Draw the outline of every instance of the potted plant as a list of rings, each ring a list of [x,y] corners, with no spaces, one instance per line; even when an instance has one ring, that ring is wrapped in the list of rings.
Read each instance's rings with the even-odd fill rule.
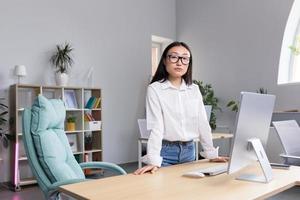
[[[193,83],[197,85],[199,85],[198,86],[203,98],[203,101],[204,105],[211,105],[211,109],[210,124],[211,127],[214,131],[216,128],[216,111],[219,110],[221,111],[221,109],[218,105],[218,98],[215,97],[213,88],[212,88],[211,84],[205,84],[201,81],[193,80]]]
[[[230,111],[237,112],[238,112],[238,108],[239,102],[233,101],[235,100],[230,100],[227,104],[226,106],[232,110]],[[257,90],[256,89],[256,93],[262,94],[266,94],[268,93],[267,90],[268,89],[266,89],[262,87],[260,88]]]
[[[52,56],[50,60],[52,65],[55,67],[56,73],[56,79],[57,85],[62,86],[66,86],[68,81],[68,73],[74,62],[71,55],[73,49],[69,43],[65,43],[64,45],[56,45],[56,50]]]
[[[263,94],[268,94],[267,89],[266,89],[262,87],[260,88],[257,90],[256,89],[256,93]]]
[[[88,132],[86,133],[84,139],[85,137],[85,150],[92,150],[92,133],[90,132]]]
[[[76,121],[76,117],[72,116],[68,116],[70,117],[67,117],[67,131],[74,131],[76,130],[75,126],[76,127],[75,123]]]
[[[0,139],[2,142],[4,147],[8,147],[8,142],[9,136],[7,132],[9,130],[5,130],[4,126],[7,124],[7,120],[6,117],[8,113],[8,108],[5,104],[1,103],[0,104]],[[0,98],[0,100],[3,100],[3,98]]]

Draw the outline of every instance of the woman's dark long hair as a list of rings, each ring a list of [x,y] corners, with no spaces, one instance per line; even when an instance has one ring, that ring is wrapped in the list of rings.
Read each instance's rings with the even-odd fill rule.
[[[187,44],[183,43],[185,42],[180,42],[176,41],[167,46],[164,51],[161,57],[158,67],[154,76],[152,79],[150,84],[157,81],[162,82],[166,81],[167,80],[169,75],[166,69],[166,67],[164,63],[164,61],[167,57],[167,54],[170,49],[177,46],[182,46],[188,50],[190,54],[190,60],[187,71],[182,77],[188,86],[192,84],[192,54],[190,49]]]

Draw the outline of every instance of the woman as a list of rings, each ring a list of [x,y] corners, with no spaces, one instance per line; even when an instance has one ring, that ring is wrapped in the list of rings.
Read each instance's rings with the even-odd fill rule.
[[[193,140],[199,138],[204,151],[200,153],[204,157],[217,162],[226,162],[228,158],[218,157],[218,148],[213,147],[211,131],[207,118],[199,87],[192,83],[192,55],[189,47],[184,42],[173,42],[164,50],[157,70],[148,88],[146,101],[147,117],[147,127],[151,132],[148,142],[147,149],[147,155],[143,157],[143,161],[149,164],[135,171],[134,174],[142,174],[149,171],[153,173],[160,167],[193,161],[195,160],[195,146]]]

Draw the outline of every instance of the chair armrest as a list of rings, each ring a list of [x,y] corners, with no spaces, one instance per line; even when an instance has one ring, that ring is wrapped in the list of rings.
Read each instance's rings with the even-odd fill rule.
[[[68,179],[70,180],[56,182],[49,186],[49,191],[52,190],[56,190],[57,188],[58,187],[64,185],[65,185],[81,182],[86,181],[86,179]]]
[[[300,156],[296,156],[283,154],[280,154],[280,157],[286,158],[299,159],[300,159]]]
[[[114,172],[118,174],[124,175],[127,174],[125,170],[122,169],[122,168],[115,164],[106,162],[86,162],[82,163],[79,163],[80,167],[83,169],[100,169],[98,168],[109,170]]]

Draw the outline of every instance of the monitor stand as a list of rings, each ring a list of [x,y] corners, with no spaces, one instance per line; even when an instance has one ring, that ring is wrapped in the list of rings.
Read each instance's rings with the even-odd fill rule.
[[[241,180],[252,181],[256,182],[269,183],[272,179],[273,175],[272,173],[272,169],[268,159],[261,142],[259,139],[255,138],[252,138],[248,140],[248,147],[252,149],[253,148],[255,152],[261,167],[262,171],[263,171],[263,175],[259,176],[255,174],[243,174],[236,178],[236,179]]]

